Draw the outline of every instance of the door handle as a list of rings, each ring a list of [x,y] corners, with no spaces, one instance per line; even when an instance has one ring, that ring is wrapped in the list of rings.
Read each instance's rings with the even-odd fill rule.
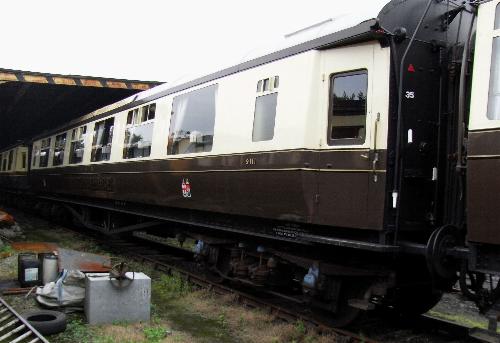
[[[378,161],[379,163],[379,153],[375,151],[374,156],[372,163],[372,168],[373,178],[374,182],[378,182],[377,167]]]
[[[372,162],[372,168],[373,180],[374,182],[378,182],[377,168],[377,165],[379,161],[379,154],[377,150],[377,142],[378,128],[380,120],[380,113],[377,113],[374,129],[374,142],[373,146],[374,152],[374,156]]]

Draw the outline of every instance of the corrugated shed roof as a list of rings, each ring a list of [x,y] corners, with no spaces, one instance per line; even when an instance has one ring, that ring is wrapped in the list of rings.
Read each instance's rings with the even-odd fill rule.
[[[0,68],[0,148],[14,144],[18,141],[26,140],[40,133],[92,111],[158,85],[161,82],[118,79],[84,76],[51,74]]]

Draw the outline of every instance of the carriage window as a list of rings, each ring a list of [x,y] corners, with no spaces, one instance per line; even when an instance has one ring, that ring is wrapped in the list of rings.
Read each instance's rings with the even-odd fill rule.
[[[278,93],[273,93],[267,95],[261,96],[256,98],[255,106],[253,130],[252,139],[253,142],[273,140],[274,134],[275,122],[277,102]]]
[[[357,71],[346,73],[333,75],[331,78],[330,93],[330,105],[328,129],[328,137],[329,145],[347,144],[348,145],[361,144],[365,143],[366,131],[367,94],[368,76],[367,71]]]
[[[32,165],[33,167],[37,166],[37,163],[39,159],[40,155],[40,149],[38,144],[34,144],[33,147],[32,161]]]
[[[260,79],[257,83],[257,93],[267,93],[271,92],[275,90],[279,87],[279,76],[273,76],[275,77],[271,77],[261,80]]]
[[[50,150],[51,138],[46,138],[48,139],[44,139],[41,141],[40,158],[39,167],[46,167],[48,166],[49,156]]]
[[[491,120],[500,120],[500,59],[500,37],[495,37],[493,41],[493,47],[492,58],[490,74],[489,98],[488,102],[487,117]]]
[[[495,26],[495,29],[500,29],[500,3],[499,3],[496,8]]]
[[[151,150],[153,132],[153,128],[156,108],[156,104],[150,104],[152,105],[143,106],[140,110],[136,109],[128,112],[127,123],[125,135],[123,154],[123,159],[146,157],[150,156]]]
[[[7,153],[5,153],[3,154],[2,165],[2,171],[6,171],[7,169]]]
[[[26,169],[27,161],[27,154],[26,152],[22,152],[22,169]]]
[[[168,155],[204,152],[208,152],[212,150],[216,110],[215,105],[216,94],[218,86],[213,85],[175,97],[172,104],[172,112],[168,142]]]
[[[56,136],[55,141],[54,153],[53,162],[53,166],[58,166],[63,164],[64,160],[64,154],[66,143],[66,133]]]
[[[257,92],[259,93],[263,91],[263,80],[259,80],[257,84]]]
[[[113,131],[114,125],[114,117],[96,123],[94,128],[92,148],[91,159],[92,162],[103,161],[109,161],[111,153]]]
[[[12,170],[13,168],[14,155],[14,151],[12,149],[10,152],[9,150],[8,159],[8,170]]]
[[[71,138],[70,153],[70,157],[69,164],[77,164],[82,162],[84,153],[85,143],[86,132],[87,126],[81,126],[83,127],[76,128],[72,130]]]

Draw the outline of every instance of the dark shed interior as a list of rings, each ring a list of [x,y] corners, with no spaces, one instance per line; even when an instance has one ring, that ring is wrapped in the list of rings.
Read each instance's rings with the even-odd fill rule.
[[[21,141],[27,141],[33,137],[85,114],[139,92],[153,87],[162,83],[153,81],[138,81],[93,77],[48,74],[4,69],[0,69],[0,149],[7,147]]]

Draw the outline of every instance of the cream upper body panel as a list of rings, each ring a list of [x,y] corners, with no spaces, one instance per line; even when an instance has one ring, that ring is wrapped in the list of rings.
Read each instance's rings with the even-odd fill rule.
[[[387,138],[389,106],[390,60],[390,49],[381,47],[378,43],[365,43],[362,44],[324,51],[322,62],[322,77],[324,81],[322,87],[318,91],[321,107],[317,109],[319,119],[319,132],[314,136],[310,136],[310,140],[317,140],[321,137],[320,148],[325,149],[387,149]],[[367,73],[368,82],[367,86],[365,136],[364,142],[357,144],[348,144],[328,145],[325,138],[328,119],[327,115],[331,101],[330,95],[331,89],[330,80],[334,75],[363,69]]]
[[[375,140],[372,133],[376,117],[373,113],[381,113],[377,135],[377,149],[384,149],[386,145],[390,61],[388,48],[382,48],[378,42],[369,42],[356,45],[324,50],[311,50],[221,78],[172,94],[139,105],[87,123],[83,157],[79,164],[114,163],[138,160],[190,158],[210,155],[241,154],[268,151],[304,149],[360,148],[374,148]],[[368,74],[368,84],[366,136],[365,142],[358,146],[334,147],[326,145],[329,98],[329,85],[328,78],[331,73],[352,71],[356,69],[366,69]],[[213,144],[210,151],[169,155],[167,149],[173,102],[176,97],[215,85],[215,118],[213,130]],[[127,116],[130,111],[155,103],[156,107],[150,153],[147,157],[124,159],[124,144],[128,122]],[[279,80],[279,85],[271,91],[277,96],[274,123],[274,132],[271,139],[258,141],[251,139],[253,134],[257,99],[262,95],[258,90],[258,83],[262,80],[273,80],[276,76]],[[91,156],[95,124],[114,117],[110,159],[105,161],[91,162]],[[50,150],[47,168],[70,166],[69,158],[71,143],[71,135],[73,128],[80,127],[76,121],[72,129],[50,136]],[[66,141],[64,163],[58,166],[53,166],[55,138],[66,131]],[[32,168],[39,168],[42,139],[33,142]],[[126,99],[81,118],[80,122],[106,110],[117,109],[127,104],[131,99]],[[136,98],[145,99],[165,90],[165,85],[138,94]]]
[[[473,75],[471,101],[469,125],[469,130],[482,130],[495,129],[500,127],[500,113],[491,114],[492,109],[487,106],[492,106],[491,102],[493,97],[493,86],[500,87],[500,53],[494,54],[495,44],[500,46],[500,0],[495,0],[480,5],[478,13],[477,29],[475,51]]]
[[[28,148],[25,146],[17,146],[1,152],[0,153],[0,173],[21,173],[27,171],[27,164]]]

